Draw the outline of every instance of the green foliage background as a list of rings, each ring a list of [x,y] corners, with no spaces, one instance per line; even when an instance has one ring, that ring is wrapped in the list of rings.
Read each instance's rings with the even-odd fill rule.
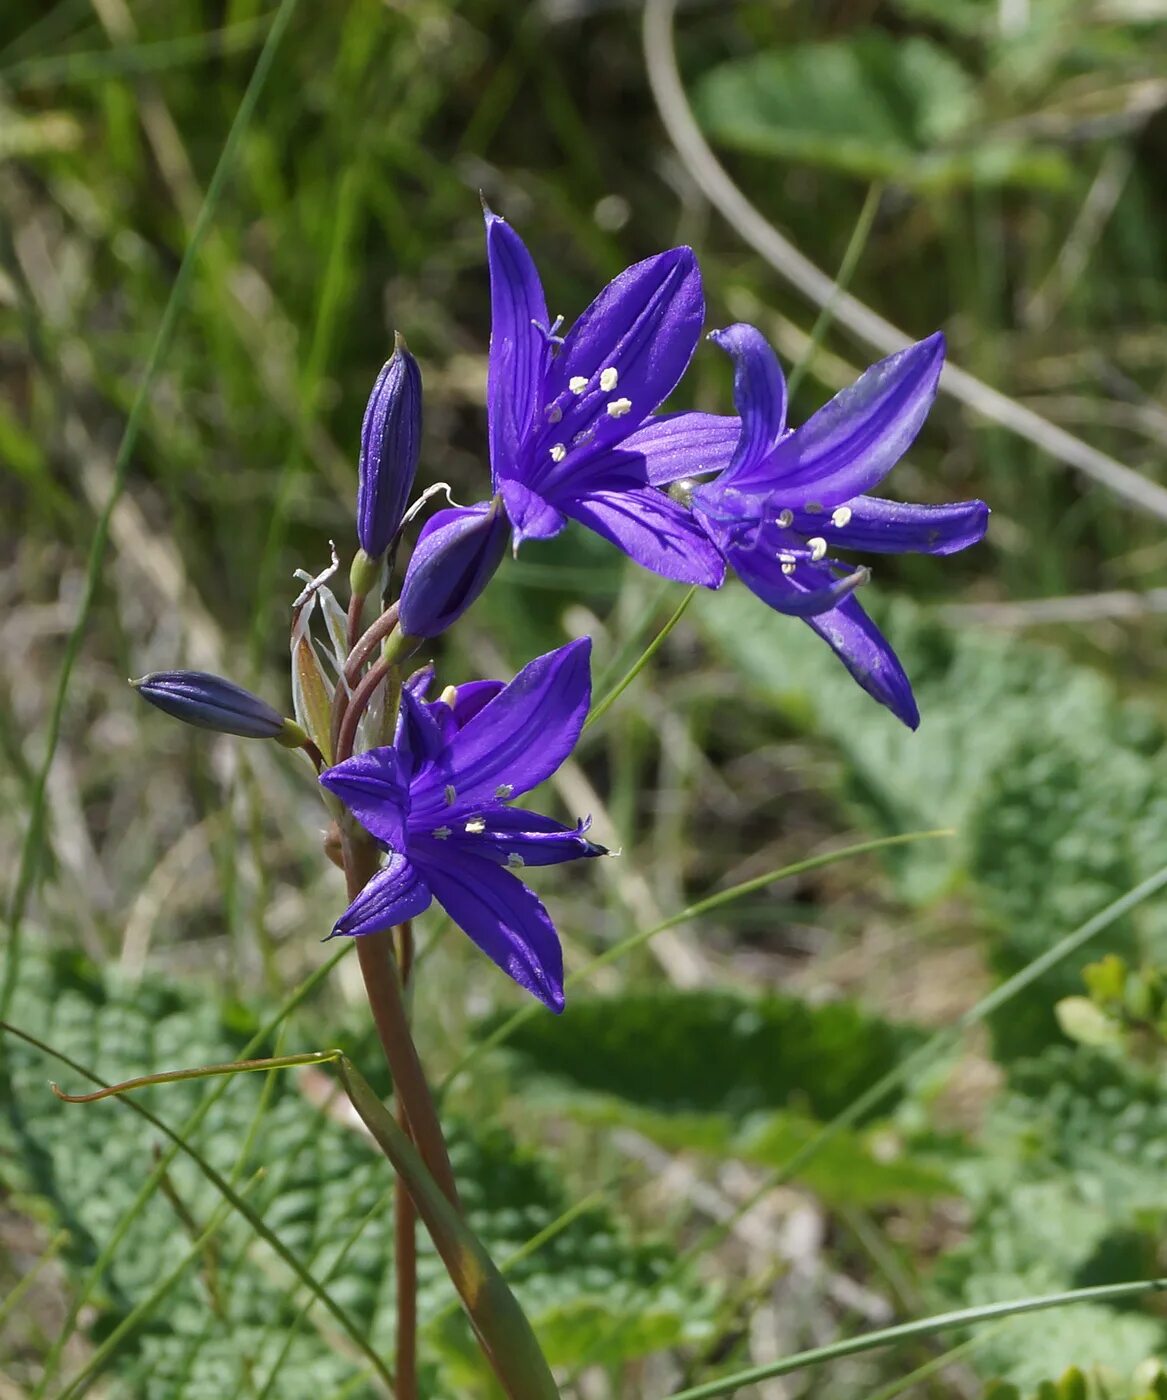
[[[941,827],[953,833],[781,880],[663,933],[574,987],[563,1019],[528,1018],[499,1050],[480,1048],[520,1005],[519,994],[433,916],[426,916],[416,1009],[419,1042],[443,1097],[469,1220],[513,1280],[568,1397],[656,1397],[832,1339],[934,1311],[1166,1273],[1162,1026],[1134,1009],[1126,1032],[1089,1047],[1067,1039],[1054,1010],[1105,952],[1147,980],[1167,963],[1167,903],[1149,898],[966,1033],[925,1054],[892,1093],[824,1140],[822,1127],[1002,982],[1167,863],[1164,525],[943,397],[888,492],[924,502],[983,496],[995,512],[987,544],[953,560],[880,560],[870,600],[913,675],[925,722],[911,736],[855,689],[810,632],[733,588],[697,599],[653,663],[594,729],[544,805],[592,817],[621,860],[538,875],[573,968],[709,894],[847,843]],[[135,706],[124,676],[178,663],[225,671],[284,704],[291,573],[350,547],[357,436],[367,390],[398,328],[421,360],[427,389],[423,483],[446,479],[460,501],[483,494],[487,298],[478,191],[523,232],[568,320],[626,263],[683,240],[701,257],[711,325],[753,319],[801,371],[791,420],[802,420],[872,358],[837,324],[810,343],[816,311],[709,205],[666,138],[646,82],[637,8],[588,0],[302,1],[242,141],[148,403],[67,693],[9,1020],[106,1079],[234,1057],[332,953],[319,945],[341,902],[306,768],[185,730]],[[954,362],[1145,475],[1167,485],[1167,10],[1159,0],[696,0],[677,22],[679,68],[705,137],[762,215],[833,275],[869,198],[877,201],[850,290],[914,337],[943,326]],[[120,438],[200,204],[276,10],[265,0],[9,0],[0,16],[0,854],[6,902],[14,901],[53,696]],[[0,1044],[0,1393],[305,1398],[380,1395],[366,1357],[184,1154],[142,1192],[166,1145],[122,1103],[63,1106],[46,1089],[77,1075],[23,1040]],[[391,1354],[393,1271],[387,1172],[319,1070],[154,1088],[142,1100],[176,1131],[213,1095],[189,1144],[234,1184],[379,1355]],[[876,1352],[739,1391],[747,1396],[1161,1397],[1166,1313],[1157,1301],[1058,1310]],[[620,676],[681,598],[592,538],[573,533],[508,562],[465,626],[434,650],[444,679],[507,672],[570,635],[594,633],[598,693]],[[373,1077],[378,1065],[353,970],[344,958],[261,1043],[271,1053],[341,1045]],[[424,1256],[421,1306],[428,1395],[493,1394],[434,1256]],[[728,367],[703,346],[677,403],[727,411]]]

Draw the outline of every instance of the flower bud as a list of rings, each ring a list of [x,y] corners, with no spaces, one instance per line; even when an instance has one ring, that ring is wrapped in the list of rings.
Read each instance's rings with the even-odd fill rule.
[[[406,574],[399,603],[401,631],[412,637],[435,637],[452,625],[482,592],[504,556],[510,525],[498,501],[440,511],[429,520],[420,535]]]
[[[401,336],[396,335],[394,352],[379,374],[369,398],[362,427],[357,506],[357,532],[361,548],[370,560],[379,560],[390,547],[406,512],[420,454],[422,417],[422,391],[420,369]]]
[[[290,747],[299,747],[306,737],[298,725],[282,716],[268,703],[232,682],[207,672],[179,670],[151,673],[130,683],[144,699],[167,714],[193,726],[249,738],[274,739]]]

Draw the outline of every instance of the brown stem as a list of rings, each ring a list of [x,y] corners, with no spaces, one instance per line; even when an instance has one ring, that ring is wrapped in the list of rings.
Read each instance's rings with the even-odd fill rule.
[[[335,760],[338,765],[352,755],[358,725],[376,690],[389,673],[393,663],[387,658],[382,657],[370,668],[354,691],[351,699],[343,710],[334,750]]]
[[[345,676],[350,685],[355,684],[362,668],[379,645],[397,625],[400,605],[394,603],[378,617],[358,640],[350,642],[350,652],[345,664]]]
[[[395,1186],[395,1260],[397,1316],[395,1366],[397,1400],[417,1400],[417,1288],[416,1211],[411,1197],[402,1179],[398,1177]],[[412,924],[406,921],[396,929],[399,978],[403,990],[407,992],[412,968],[413,947]],[[412,1135],[404,1102],[397,1094],[397,1118],[403,1129]]]
[[[436,1183],[455,1207],[460,1209],[454,1177],[436,1109],[409,1028],[394,959],[391,933],[387,930],[357,937],[358,959],[374,1021],[387,1060],[395,1088],[420,1153]],[[346,837],[346,877],[350,899],[354,899],[376,872],[378,860],[377,848],[363,838]]]
[[[350,651],[359,635],[366,594],[354,592],[351,596],[347,612],[347,641]]]

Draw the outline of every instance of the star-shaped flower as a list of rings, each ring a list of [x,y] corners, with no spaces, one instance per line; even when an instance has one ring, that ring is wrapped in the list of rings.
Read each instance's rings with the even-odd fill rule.
[[[556,931],[542,903],[512,871],[606,854],[585,838],[586,822],[573,827],[507,803],[543,782],[565,761],[576,743],[590,704],[590,639],[584,638],[532,661],[507,686],[493,680],[468,684],[430,704],[422,699],[428,677],[404,689],[396,746],[368,750],[322,773],[320,780],[388,851],[388,860],[336,923],[334,935],[358,936],[390,927],[423,912],[435,897],[456,924],[508,975],[558,1013],[564,1006],[562,955]]]
[[[692,511],[728,564],[757,596],[776,610],[802,617],[833,649],[858,683],[912,729],[920,716],[907,677],[890,646],[852,594],[869,574],[836,558],[835,551],[949,554],[977,543],[986,533],[989,509],[981,500],[933,506],[903,504],[866,495],[878,485],[912,444],[934,400],[946,350],[940,332],[876,363],[796,430],[786,428],[786,384],[776,356],[758,329],[739,323],[710,336],[735,362],[734,396],[741,423],[736,448],[726,470],[691,491]],[[662,483],[689,475],[680,462],[655,478]]]
[[[686,474],[720,467],[733,446],[725,421],[701,413],[650,417],[677,385],[698,343],[704,314],[701,278],[692,249],[678,247],[631,266],[606,287],[561,339],[550,321],[539,274],[524,243],[505,221],[487,210],[486,222],[492,313],[488,382],[489,440],[493,491],[501,495],[515,532],[515,542],[554,537],[572,517],[610,541],[643,566],[671,579],[717,587],[725,578],[721,557],[686,510],[653,487],[657,474],[684,462]]]

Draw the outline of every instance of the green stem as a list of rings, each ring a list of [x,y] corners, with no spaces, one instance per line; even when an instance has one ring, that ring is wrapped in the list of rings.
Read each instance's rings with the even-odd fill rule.
[[[692,585],[674,612],[632,666],[602,699],[593,706],[585,722],[585,729],[602,717],[640,673],[657,652],[667,637],[683,616],[698,590],[699,585]]]
[[[673,1393],[669,1400],[711,1400],[732,1394],[740,1388],[811,1366],[905,1341],[1011,1316],[1081,1303],[1115,1302],[1167,1290],[1167,1277],[1071,1290],[954,1311],[876,1331],[818,1348],[805,1351],[697,1386]]]

